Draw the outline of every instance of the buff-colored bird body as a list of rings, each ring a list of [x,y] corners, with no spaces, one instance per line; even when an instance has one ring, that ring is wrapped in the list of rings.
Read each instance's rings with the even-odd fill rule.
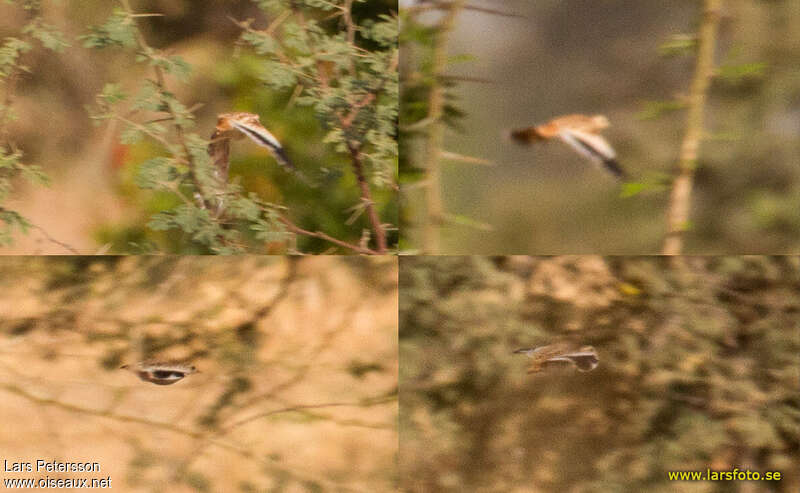
[[[229,161],[230,141],[242,139],[248,137],[259,146],[267,148],[271,154],[280,165],[296,171],[280,142],[261,123],[258,115],[246,112],[220,113],[215,130],[211,136],[211,141],[208,151],[214,161],[220,175],[227,178],[227,168]]]
[[[136,375],[143,381],[151,382],[157,385],[171,385],[181,380],[191,374],[198,372],[195,366],[180,362],[138,362],[140,363],[122,365],[121,369],[125,369],[132,372]]]
[[[586,372],[595,369],[599,363],[599,359],[596,350],[591,346],[585,346],[579,347],[566,343],[556,343],[550,345],[532,348],[522,348],[514,351],[514,353],[521,354],[525,354],[532,360],[527,371],[529,373],[538,373],[544,369],[549,365],[553,364],[568,363],[574,366],[580,371]]]
[[[564,142],[577,152],[595,164],[606,169],[618,178],[625,178],[625,173],[616,160],[616,152],[600,133],[610,125],[608,118],[602,115],[592,115],[572,114],[555,118],[543,124],[511,131],[511,136],[515,141],[525,144],[532,144],[538,141],[545,141],[557,138]]]

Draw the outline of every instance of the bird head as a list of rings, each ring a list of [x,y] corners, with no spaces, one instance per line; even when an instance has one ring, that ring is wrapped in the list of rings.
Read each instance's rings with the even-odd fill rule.
[[[235,128],[233,123],[234,121],[241,124],[261,126],[259,115],[245,112],[233,112],[231,113],[223,113],[219,114],[216,128],[217,132],[225,137],[233,140],[237,140],[245,138],[245,135]]]

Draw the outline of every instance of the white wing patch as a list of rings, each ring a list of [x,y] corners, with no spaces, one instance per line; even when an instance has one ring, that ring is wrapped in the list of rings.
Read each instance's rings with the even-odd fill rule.
[[[279,164],[291,169],[295,170],[280,142],[265,128],[260,125],[255,125],[238,121],[235,119],[231,119],[231,125],[235,128],[247,136],[257,144],[268,149]]]
[[[603,165],[605,161],[616,159],[616,153],[604,138],[598,135],[592,134],[571,129],[562,129],[559,136],[562,140],[579,153],[599,165]]]
[[[282,149],[282,147],[278,140],[267,130],[262,127],[254,127],[250,125],[233,120],[231,122],[232,126],[246,135],[253,141],[262,146],[272,149]]]

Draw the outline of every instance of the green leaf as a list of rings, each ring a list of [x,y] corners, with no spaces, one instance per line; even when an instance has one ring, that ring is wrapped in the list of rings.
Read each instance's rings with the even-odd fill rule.
[[[455,55],[447,58],[447,64],[458,64],[463,63],[474,62],[478,59],[474,55],[468,54],[458,54],[460,55]]]
[[[178,174],[171,160],[165,157],[157,157],[146,160],[138,166],[138,172],[135,180],[138,187],[145,189],[154,189],[164,187],[166,183],[173,181],[177,178]]]
[[[643,104],[643,109],[635,115],[637,119],[644,120],[655,119],[665,114],[680,110],[685,108],[686,104],[680,101],[668,100],[666,101],[645,101]]]
[[[627,182],[622,185],[622,190],[620,194],[620,198],[627,198],[635,196],[639,194],[647,189],[647,185],[643,183],[631,182]]]
[[[42,19],[37,17],[23,28],[22,32],[30,35],[34,38],[40,41],[45,48],[58,52],[62,52],[66,48],[71,46],[65,39],[62,33],[53,26],[42,21]]]
[[[733,64],[728,64],[720,66],[717,70],[718,77],[729,82],[739,82],[743,79],[755,79],[764,77],[768,64],[761,62],[755,62],[757,63]]]
[[[30,43],[20,39],[11,37],[6,39],[2,46],[0,46],[0,77],[6,77],[16,70],[24,68],[17,64],[20,56],[31,49]]]
[[[658,51],[661,56],[668,57],[680,56],[692,53],[696,50],[697,40],[694,35],[680,34],[672,35],[669,40],[659,46]]]
[[[121,101],[127,98],[126,92],[125,94],[119,84],[113,83],[106,83],[99,97],[108,104],[110,105]]]
[[[132,18],[123,10],[116,8],[104,25],[100,26],[92,26],[89,33],[80,37],[84,42],[84,47],[101,49],[109,47],[124,47],[129,48],[136,45],[136,29]]]
[[[184,82],[188,81],[192,69],[191,65],[179,56],[160,57],[154,56],[150,59],[150,65],[162,68],[164,72],[175,76],[179,81]]]

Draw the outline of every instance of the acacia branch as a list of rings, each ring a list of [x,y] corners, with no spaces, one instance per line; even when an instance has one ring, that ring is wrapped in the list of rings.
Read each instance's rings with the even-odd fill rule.
[[[204,209],[208,208],[205,199],[207,196],[197,174],[196,164],[189,149],[181,126],[178,122],[177,116],[169,104],[165,104],[166,112],[175,123],[173,125],[186,162],[189,166],[189,174],[193,185],[203,199],[199,204]],[[156,79],[156,84],[161,95],[167,92],[164,73],[161,67],[154,63],[153,68]],[[141,31],[135,26],[136,37],[139,48],[148,58],[152,58],[149,53],[153,50],[147,43]],[[133,11],[128,0],[120,0],[126,12],[134,21],[137,16]]]
[[[286,226],[287,230],[293,233],[316,238],[324,240],[342,247],[362,254],[373,255],[380,254],[377,251],[364,247],[346,242],[338,239],[319,231],[315,232],[303,229],[292,222],[287,218],[282,216],[277,220]]]
[[[365,247],[345,242],[319,231],[314,232],[306,230],[298,226],[284,216],[280,216],[278,220],[285,225],[287,230],[295,234],[299,234],[312,237],[316,237],[362,254],[377,254],[378,252]],[[211,140],[208,151],[212,158],[217,169],[220,170],[221,179],[227,182],[227,171],[229,168],[229,143],[230,139],[226,137],[221,137],[215,132]]]
[[[425,189],[427,216],[424,226],[423,241],[423,252],[436,254],[440,252],[440,231],[444,216],[444,210],[441,192],[441,177],[440,158],[442,150],[444,134],[444,125],[442,118],[444,113],[445,91],[439,78],[443,73],[447,62],[447,45],[448,37],[454,26],[456,17],[465,5],[465,0],[456,0],[447,5],[447,13],[440,22],[435,38],[432,55],[431,70],[434,82],[430,90],[428,102],[428,114],[426,118],[429,123],[427,135],[425,164],[427,185]]]
[[[49,232],[42,227],[36,224],[32,223],[28,221],[28,225],[32,228],[38,231],[49,242],[61,247],[73,255],[82,255],[79,251],[70,245],[53,237]]]
[[[362,154],[359,146],[348,139],[347,147],[350,154],[354,172],[361,192],[361,198],[366,208],[368,216],[376,241],[378,254],[383,254],[387,251],[386,231],[375,208],[368,182],[364,176]],[[386,84],[388,77],[381,80],[377,87],[367,93],[357,102],[353,103],[349,114],[345,117],[339,115],[339,120],[345,135],[354,122],[359,113],[363,108],[376,101]],[[391,73],[396,70],[399,59],[399,54],[395,52],[389,64],[387,72]],[[349,42],[355,42],[348,35]]]
[[[671,192],[667,216],[668,230],[664,241],[662,253],[666,255],[680,255],[682,251],[684,234],[688,227],[689,221],[692,189],[700,142],[703,136],[703,115],[707,92],[714,69],[713,56],[722,0],[704,0],[703,17],[698,39],[698,50],[694,77],[692,82],[688,99],[688,111],[686,132],[681,147],[679,165],[679,173],[674,182]]]
[[[364,175],[360,149],[349,140],[347,146],[351,156],[351,160],[356,178],[361,192],[361,197],[366,209],[368,217],[375,235],[377,246],[377,254],[384,254],[387,248],[385,228],[381,222],[375,207],[372,197],[369,185]]]

